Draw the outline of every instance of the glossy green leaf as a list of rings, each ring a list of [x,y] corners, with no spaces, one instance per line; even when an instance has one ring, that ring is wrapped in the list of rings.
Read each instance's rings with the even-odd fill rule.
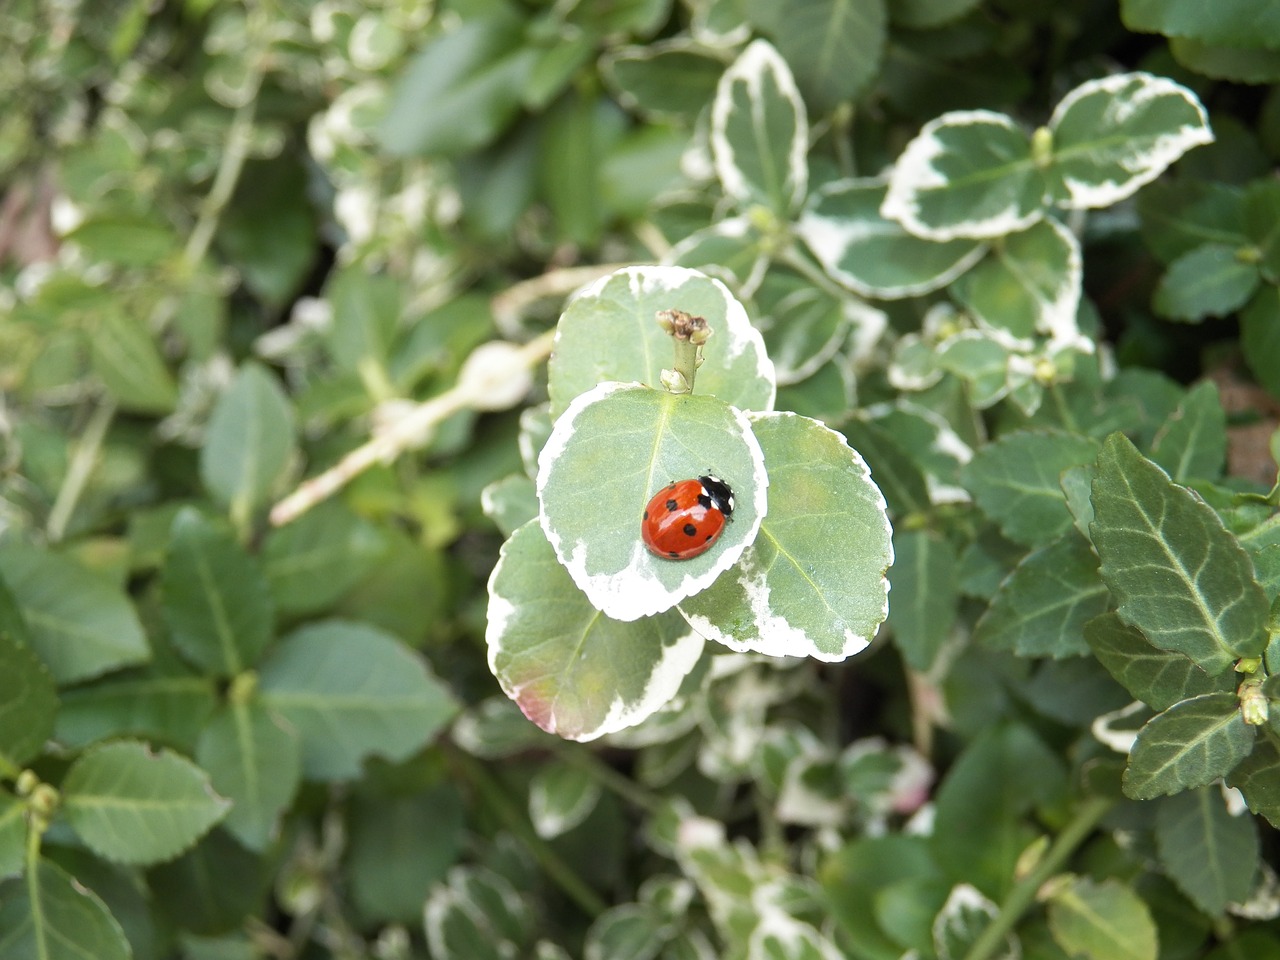
[[[200,476],[208,490],[222,503],[230,506],[233,512],[246,515],[265,502],[281,483],[291,466],[295,453],[294,418],[291,406],[275,378],[263,367],[253,361],[242,365],[235,378],[218,399],[214,407],[200,452]]]
[[[1280,282],[1280,228],[1276,225],[1280,219],[1280,186],[1268,179],[1252,183],[1244,192],[1242,200],[1245,232],[1252,243],[1252,248],[1245,256],[1257,256],[1258,267],[1264,279],[1273,284]]]
[[[1227,316],[1247,302],[1260,283],[1257,266],[1240,256],[1237,248],[1221,244],[1205,244],[1175,260],[1161,279],[1153,297],[1153,307],[1156,313],[1169,319],[1196,322],[1206,318]]]
[[[1141,191],[1135,200],[1143,239],[1149,249],[1166,265],[1205,244],[1220,244],[1238,248],[1249,242],[1245,224],[1244,191],[1235,185],[1212,181],[1182,180],[1156,180]]]
[[[1208,693],[1180,702],[1150,720],[1141,730],[1131,752],[1123,783],[1125,794],[1133,799],[1149,799],[1203,786],[1229,773],[1250,751],[1257,730],[1244,722],[1236,695],[1229,693]]]
[[[0,631],[0,661],[5,667],[0,673],[0,770],[11,776],[39,753],[46,739],[52,734],[58,702],[54,681],[48,669],[30,649],[20,644],[6,632]]]
[[[1240,314],[1240,341],[1245,362],[1259,383],[1275,397],[1280,397],[1280,291],[1270,286],[1261,291]]]
[[[328,356],[339,370],[358,372],[382,369],[387,362],[391,342],[397,332],[402,310],[400,284],[391,277],[370,273],[361,265],[346,268],[334,274],[326,286],[325,296],[332,309],[332,318],[325,331],[324,342]]]
[[[523,24],[512,16],[496,15],[464,21],[429,41],[400,76],[378,134],[384,148],[396,155],[458,154],[486,145],[496,138],[519,111],[522,91],[538,56],[535,48],[525,45]]]
[[[395,761],[404,760],[430,741],[452,717],[458,708],[448,689],[430,670],[423,660],[393,637],[371,626],[335,620],[311,624],[294,631],[272,650],[260,668],[260,701],[285,721],[300,737],[304,776],[310,779],[341,780],[358,776],[363,759],[373,754]]]
[[[955,20],[979,5],[980,0],[895,0],[888,8],[893,23],[902,26],[919,29],[936,27]]]
[[[1142,72],[1112,75],[1082,83],[1057,104],[1049,124],[1053,147],[1050,188],[1057,203],[1074,208],[1104,207],[1119,202],[1159,175],[1188,150],[1213,141],[1205,111],[1193,92],[1169,79]]]
[[[708,586],[737,560],[756,535],[765,512],[767,480],[762,453],[745,414],[715,398],[699,394],[677,395],[632,384],[607,383],[578,397],[557,421],[552,436],[542,451],[537,485],[543,530],[576,585],[598,609],[614,619],[631,620],[661,612]],[[641,538],[641,514],[652,497],[668,483],[709,473],[722,478],[734,492],[735,509],[719,540],[702,555],[676,562],[650,554]]]
[[[752,223],[750,217],[744,215],[720,220],[687,236],[674,245],[664,261],[676,266],[699,270],[724,282],[745,296],[757,289],[770,263],[770,258],[765,238]]]
[[[1189,491],[1172,483],[1160,468],[1144,458],[1122,434],[1109,436],[1098,458],[1098,474],[1093,486],[1094,521],[1091,526],[1093,544],[1101,559],[1101,575],[1117,601],[1121,619],[1140,630],[1156,647],[1188,656],[1210,676],[1224,672],[1239,657],[1260,654],[1265,644],[1266,598],[1254,577],[1252,563],[1212,509]]]
[[[920,467],[889,432],[870,421],[856,420],[845,425],[844,432],[851,444],[868,463],[877,484],[882,491],[893,515],[898,516],[927,511],[931,503],[927,481]]]
[[[621,102],[630,109],[655,117],[667,115],[693,117],[712,101],[718,80],[724,71],[724,63],[697,46],[679,38],[642,46],[625,46],[606,51],[601,61],[602,73]]]
[[[1094,654],[1111,675],[1135,697],[1157,711],[1162,711],[1182,700],[1213,692],[1227,693],[1234,689],[1233,674],[1223,674],[1212,678],[1186,657],[1154,647],[1134,628],[1127,625],[1112,611],[1092,619],[1085,625],[1084,636]]]
[[[1157,808],[1155,838],[1161,863],[1167,874],[1198,908],[1212,915],[1221,916],[1229,904],[1245,902],[1252,890],[1259,865],[1259,836],[1253,817],[1229,813],[1221,788],[1208,786],[1165,799]]]
[[[536,832],[545,839],[557,837],[571,830],[583,822],[595,807],[602,793],[602,787],[595,775],[583,766],[570,763],[546,764],[534,775],[529,788],[529,816]]]
[[[119,310],[107,309],[102,312],[89,338],[93,368],[122,409],[141,413],[162,414],[172,412],[177,398],[177,387],[152,336],[142,323]]]
[[[0,880],[21,875],[24,867],[27,837],[27,804],[6,791],[0,791]]]
[[[171,670],[150,665],[140,670],[106,678],[64,691],[55,726],[55,739],[68,748],[77,749],[109,737],[134,736],[162,742],[188,752],[192,750],[203,724],[215,709],[217,693],[214,678],[190,674],[185,667]]]
[[[963,482],[984,512],[997,522],[1006,538],[1030,546],[1045,546],[1060,536],[1073,524],[1059,480],[1066,469],[1093,461],[1099,447],[1093,438],[1057,431],[1018,431],[1005,435],[979,450],[962,471]]]
[[[1095,960],[1156,960],[1158,952],[1157,929],[1146,904],[1130,887],[1113,878],[1098,881],[1080,877],[1056,889],[1049,902],[1049,924],[1058,945],[1070,955]]]
[[[167,750],[153,751],[144,743],[126,740],[109,742],[89,749],[72,765],[62,784],[63,811],[71,826],[90,848],[107,859],[130,864],[149,864],[171,859],[187,849],[224,817],[230,804],[212,790],[207,774],[184,757]]]
[[[1252,812],[1262,816],[1274,827],[1280,824],[1280,750],[1267,738],[1258,741],[1251,753],[1226,776],[1227,785],[1240,790]]]
[[[504,691],[538,727],[570,739],[587,740],[638,723],[671,700],[701,654],[703,643],[673,611],[624,623],[601,613],[577,590],[537,523],[532,522],[520,528],[503,546],[489,583],[490,602],[486,637],[490,667]]]
[[[426,938],[431,957],[441,960],[502,960],[521,955],[521,948],[531,937],[532,919],[528,902],[504,877],[487,868],[467,866],[451,870],[447,882],[436,886],[427,899],[424,910]]]
[[[100,898],[50,861],[39,860],[34,878],[12,879],[0,884],[0,960],[82,960],[91,956],[95,960],[131,960],[132,952],[120,926]]]
[[[788,64],[767,41],[758,40],[749,45],[722,76],[713,102],[711,125],[711,147],[716,174],[725,192],[741,204],[761,203],[780,217],[786,217],[802,203],[808,187],[808,123],[805,107]]]
[[[860,455],[848,447],[843,437],[815,421],[787,413],[753,416],[753,429],[762,447],[769,472],[770,500],[775,507],[739,566],[705,591],[682,602],[680,609],[698,633],[735,649],[777,656],[809,656],[837,662],[864,650],[887,614],[888,569],[894,557],[885,501]]]
[[[191,662],[207,672],[222,676],[235,676],[255,664],[274,633],[273,605],[266,580],[256,559],[245,552],[227,530],[191,509],[184,509],[174,519],[168,555],[162,568],[163,611],[172,642]]]
[[[876,78],[885,41],[888,3],[883,0],[775,0],[766,30],[782,57],[791,65],[806,102],[817,112],[825,114],[842,102],[854,100]]]
[[[1010,650],[1022,656],[1061,658],[1088,653],[1083,631],[1086,623],[1105,612],[1110,598],[1098,575],[1097,559],[1084,538],[1072,531],[1051,544],[1034,551],[1021,561],[1010,576],[1004,581],[974,628],[974,641],[993,649]]]
[[[481,494],[481,506],[485,513],[505,536],[509,536],[519,527],[538,516],[539,508],[534,481],[523,474],[511,474],[485,487]]]
[[[260,855],[252,854],[224,831],[214,830],[183,856],[152,868],[148,875],[151,900],[162,916],[185,931],[205,935],[222,934],[241,926],[253,911],[264,909],[264,897],[267,887],[264,862]]]
[[[300,780],[300,751],[297,736],[258,704],[237,702],[233,700],[205,725],[196,748],[195,759],[207,772],[214,788],[233,803],[222,825],[250,850],[263,850],[278,834],[280,816],[293,799]]]
[[[1083,270],[1079,243],[1070,231],[1055,220],[1043,220],[995,244],[987,255],[953,284],[954,297],[982,324],[998,336],[1019,344],[1030,345],[1035,334],[1044,334],[1059,342],[1071,342],[1078,339],[1077,313],[1080,301]]]
[[[1267,4],[1260,4],[1247,0],[1233,0],[1210,9],[1195,0],[1122,0],[1120,7],[1125,25],[1131,30],[1160,33],[1170,37],[1192,37],[1203,41],[1248,47],[1255,46],[1268,37],[1274,37],[1280,29],[1280,11]]]
[[[893,165],[881,215],[902,224],[911,235],[942,242],[963,238],[978,239],[1001,236],[1025,229],[1043,217],[1044,176],[1032,160],[1030,139],[1008,116],[986,110],[948,112],[926,124]]]
[[[637,381],[659,388],[662,370],[673,366],[672,338],[655,322],[658,311],[677,309],[706,319],[713,333],[703,349],[704,363],[697,373],[696,393],[713,395],[744,410],[770,410],[774,404],[775,376],[760,334],[751,324],[743,307],[722,283],[691,269],[677,267],[631,267],[616,272],[581,290],[565,309],[557,328],[557,347],[548,363],[548,387],[554,416],[559,416],[576,397],[604,381]]]
[[[1179,406],[1160,428],[1153,441],[1151,459],[1168,472],[1173,481],[1184,484],[1197,480],[1216,480],[1221,474],[1227,451],[1227,431],[1226,416],[1221,404],[1217,387],[1211,380],[1206,380],[1189,391]]]
[[[652,960],[659,955],[671,931],[657,910],[648,904],[628,903],[611,907],[594,921],[586,936],[583,955],[585,960]]]
[[[968,955],[983,932],[999,915],[999,906],[969,884],[960,884],[953,889],[935,919],[932,929],[933,949],[940,960],[961,960]],[[993,955],[1011,960],[1021,955],[1015,934],[1009,933]]]
[[[287,525],[273,529],[266,535],[262,551],[262,567],[276,606],[281,613],[295,615],[313,613],[330,607],[372,571],[388,549],[387,539],[375,525],[334,499],[321,504]]]
[[[891,299],[916,296],[945,286],[977,262],[987,247],[979,241],[964,239],[936,242],[918,237],[880,213],[888,186],[881,179],[846,179],[829,182],[813,193],[797,227],[798,233],[831,277],[863,296]]]
[[[79,245],[91,258],[125,266],[139,267],[157,264],[178,252],[179,242],[173,231],[157,220],[143,215],[120,212],[103,211],[90,217],[66,235],[65,239]]]
[[[146,661],[150,656],[147,641],[132,604],[119,587],[64,556],[13,542],[0,546],[0,571],[27,628],[27,641],[60,685],[84,680],[121,667]]]
[[[913,670],[923,672],[928,670],[948,639],[955,624],[958,602],[958,558],[950,542],[928,531],[898,530],[893,537],[894,563],[888,574],[892,589],[887,622],[895,644]]]

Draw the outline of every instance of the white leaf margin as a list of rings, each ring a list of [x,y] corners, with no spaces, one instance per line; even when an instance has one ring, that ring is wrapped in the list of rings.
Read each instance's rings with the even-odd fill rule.
[[[640,384],[607,381],[575,398],[557,421],[540,455],[536,490],[539,501],[539,522],[558,559],[575,583],[596,609],[615,620],[632,621],[669,610],[682,600],[707,588],[723,573],[739,561],[747,547],[754,541],[767,510],[768,477],[761,448],[753,433],[749,416],[738,408],[727,405],[740,429],[752,468],[754,520],[741,541],[717,550],[713,564],[700,574],[686,574],[673,589],[667,587],[653,574],[655,560],[637,535],[627,565],[612,574],[590,574],[586,568],[585,546],[580,541],[569,547],[553,529],[543,508],[544,491],[553,465],[574,435],[576,419],[590,406],[624,390],[651,389]]]
[[[778,90],[794,110],[796,119],[795,130],[787,149],[788,166],[784,184],[790,184],[789,207],[794,208],[802,202],[808,190],[808,167],[807,160],[809,131],[806,107],[789,66],[775,48],[767,40],[757,40],[750,43],[722,76],[712,103],[710,141],[714,171],[725,192],[740,202],[750,202],[754,196],[746,178],[735,161],[734,151],[725,133],[734,105],[731,89],[736,81],[745,84],[754,111],[758,110],[762,100],[763,76],[769,71]]]

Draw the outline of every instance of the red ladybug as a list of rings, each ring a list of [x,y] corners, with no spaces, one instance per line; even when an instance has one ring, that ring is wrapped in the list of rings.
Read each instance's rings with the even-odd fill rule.
[[[719,537],[734,508],[733,494],[728,484],[710,474],[696,478],[673,482],[656,493],[644,510],[641,527],[643,541],[654,555],[664,559],[683,560],[698,556],[710,548]]]

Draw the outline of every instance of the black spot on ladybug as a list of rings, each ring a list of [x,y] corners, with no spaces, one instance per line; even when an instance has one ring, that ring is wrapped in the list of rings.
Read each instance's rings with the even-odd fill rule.
[[[679,553],[675,551],[669,551],[668,556],[672,559],[679,559]]]
[[[646,509],[643,513],[642,519],[647,520],[648,520],[649,516],[648,510]]]
[[[712,540],[714,535],[710,534],[708,534],[705,538],[706,542]]]
[[[697,532],[697,528],[693,523],[688,523],[683,526],[683,531],[687,536],[692,537],[696,536]]]
[[[666,507],[669,512],[673,512],[678,508],[678,504],[677,500],[673,499],[666,500]]]

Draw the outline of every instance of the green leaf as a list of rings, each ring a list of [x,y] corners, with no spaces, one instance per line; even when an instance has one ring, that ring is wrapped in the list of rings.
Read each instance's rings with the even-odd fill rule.
[[[1185,484],[1194,480],[1215,480],[1220,478],[1227,451],[1227,431],[1226,416],[1219,399],[1218,389],[1212,380],[1205,380],[1189,391],[1179,406],[1161,427],[1154,438],[1151,459],[1167,471],[1174,482]]]
[[[793,66],[806,103],[823,115],[842,103],[854,100],[877,75],[885,42],[887,3],[880,0],[774,0],[767,31],[784,59]]]
[[[1272,396],[1280,398],[1280,292],[1274,287],[1268,286],[1261,291],[1240,314],[1240,345],[1246,363],[1256,379]]]
[[[1045,546],[1059,538],[1073,523],[1060,482],[1061,475],[1070,468],[1090,462],[1097,456],[1098,443],[1089,437],[1057,431],[1037,431],[1010,432],[978,451],[962,471],[963,482],[983,511],[999,524],[1002,533],[1011,540],[1030,546]]]
[[[1221,917],[1229,904],[1245,902],[1252,890],[1259,865],[1259,839],[1255,822],[1250,815],[1233,815],[1228,811],[1221,788],[1208,786],[1165,799],[1157,808],[1155,837],[1161,864],[1169,877],[1202,911]]]
[[[1115,612],[1109,612],[1095,618],[1085,625],[1084,636],[1094,654],[1111,675],[1135,697],[1157,711],[1162,711],[1182,700],[1208,693],[1227,693],[1234,689],[1233,674],[1221,674],[1212,678],[1185,656],[1153,647],[1138,630],[1125,624]]]
[[[946,286],[980,259],[987,248],[979,241],[964,239],[935,242],[915,236],[880,212],[888,187],[883,179],[846,179],[829,182],[813,193],[797,226],[797,232],[830,276],[860,295],[888,299],[916,296]]]
[[[1280,228],[1276,225],[1280,219],[1280,186],[1268,179],[1255,182],[1246,189],[1242,200],[1245,231],[1258,258],[1258,267],[1263,277],[1272,285],[1280,281]]]
[[[1175,320],[1198,322],[1209,316],[1220,317],[1229,315],[1247,302],[1259,285],[1260,280],[1257,266],[1240,257],[1237,248],[1221,244],[1205,244],[1175,260],[1161,278],[1153,297],[1153,309],[1161,316]]]
[[[1125,26],[1131,30],[1164,34],[1169,37],[1191,37],[1207,42],[1250,47],[1265,43],[1267,38],[1275,37],[1280,29],[1280,11],[1271,5],[1250,0],[1236,0],[1218,5],[1211,9],[1194,0],[1122,0],[1120,7]]]
[[[1085,539],[1072,530],[1053,543],[1026,556],[1001,585],[990,605],[978,620],[973,633],[975,642],[994,649],[1011,650],[1021,656],[1060,658],[1085,654],[1088,650],[1083,634],[1085,624],[1106,611],[1110,597],[1097,572],[1097,560]]]
[[[200,453],[200,475],[206,487],[220,502],[231,507],[234,515],[248,515],[275,491],[291,467],[295,452],[293,413],[287,398],[275,379],[265,368],[254,362],[246,362],[215,404]]]
[[[777,656],[810,656],[829,662],[840,661],[865,649],[888,613],[888,569],[894,558],[885,501],[861,456],[848,447],[843,437],[815,421],[789,413],[753,415],[751,424],[767,463],[773,512],[762,522],[759,534],[735,571],[720,577],[713,586],[681,603],[680,610],[699,634],[738,650]]]
[[[511,474],[486,486],[481,492],[481,506],[485,513],[505,536],[509,536],[523,524],[537,517],[539,508],[534,481],[523,474]]]
[[[174,645],[194,664],[210,674],[231,678],[254,665],[272,637],[274,624],[272,599],[259,563],[238,545],[229,530],[187,507],[174,518],[168,554],[161,571],[164,616]]]
[[[583,951],[584,960],[652,960],[660,954],[672,931],[659,912],[651,904],[627,903],[611,907],[594,920],[586,935]]]
[[[19,876],[23,873],[25,860],[27,836],[27,803],[7,792],[0,790],[0,879]]]
[[[70,768],[62,784],[63,811],[71,826],[90,848],[107,859],[130,864],[149,864],[174,858],[197,841],[226,814],[230,802],[214,793],[205,772],[183,757],[166,749],[154,752],[144,743],[133,741],[114,741],[88,749]]]
[[[1074,235],[1066,227],[1054,220],[1043,220],[993,245],[989,254],[952,285],[953,294],[983,326],[1012,344],[1031,346],[1035,333],[1045,334],[1055,341],[1069,343],[1080,339],[1077,320],[1083,273],[1080,246]]]
[[[402,309],[400,284],[390,276],[370,274],[364,264],[347,267],[334,273],[326,286],[325,297],[332,309],[332,319],[325,332],[324,342],[330,359],[339,371],[366,372],[385,369],[392,341],[399,325]]]
[[[722,281],[745,296],[758,288],[770,263],[770,257],[765,238],[752,222],[749,216],[743,215],[718,220],[709,226],[688,235],[673,246],[664,261],[676,266],[699,270]]]
[[[1098,474],[1093,485],[1094,520],[1091,526],[1093,544],[1101,559],[1101,575],[1117,601],[1121,619],[1140,630],[1155,647],[1188,656],[1209,675],[1223,673],[1239,657],[1260,655],[1266,640],[1264,628],[1268,606],[1247,554],[1224,528],[1216,513],[1193,493],[1172,483],[1160,468],[1144,458],[1124,436],[1115,434],[1108,438],[1098,458]]]
[[[0,960],[81,960],[91,957],[95,960],[131,960],[133,955],[122,929],[100,898],[50,861],[42,859],[37,863],[35,878],[13,879],[0,884]]]
[[[657,312],[675,308],[706,319],[713,332],[703,350],[704,363],[698,372],[695,387],[698,394],[709,394],[745,410],[772,410],[775,392],[774,371],[759,333],[751,324],[743,307],[721,282],[690,269],[675,267],[631,267],[616,272],[581,290],[566,308],[558,323],[556,349],[548,363],[548,388],[554,417],[563,413],[574,399],[603,381],[636,381],[660,387],[662,370],[673,365],[672,339],[655,320]]]
[[[433,885],[441,881],[459,858],[467,839],[465,802],[455,786],[445,783],[405,796],[385,796],[383,791],[362,791],[353,798],[348,815],[349,842],[345,864],[353,900],[363,918],[382,923],[419,923],[424,903]]]
[[[1125,795],[1135,799],[1149,799],[1203,786],[1227,774],[1249,754],[1257,730],[1244,722],[1236,695],[1232,693],[1209,693],[1182,701],[1153,718],[1140,731],[1131,752],[1123,783]]]
[[[961,960],[968,955],[983,932],[1000,914],[996,903],[984,896],[973,885],[961,884],[953,888],[935,919],[932,928],[933,949],[939,960]],[[1017,940],[1013,932],[1006,934],[995,956],[1006,958],[1018,958],[1021,954]]]
[[[308,779],[341,780],[359,776],[362,759],[375,754],[393,761],[404,760],[430,741],[452,717],[458,708],[447,687],[433,675],[421,658],[386,633],[363,624],[331,621],[301,627],[283,640],[267,657],[260,670],[260,701],[270,710],[280,715],[300,737],[304,774]]]
[[[467,20],[428,41],[399,79],[378,133],[383,148],[396,155],[462,154],[493,141],[518,113],[525,84],[537,59],[536,48],[525,45],[524,23],[505,14]]]
[[[506,960],[526,953],[521,949],[531,937],[532,918],[527,900],[504,877],[486,868],[466,866],[451,870],[447,882],[435,886],[425,904],[425,933],[431,957],[437,960]]]
[[[843,431],[854,448],[865,458],[894,515],[900,517],[913,513],[924,513],[932,507],[926,479],[920,467],[897,441],[896,437],[871,421],[853,420],[844,426]]]
[[[582,823],[595,807],[602,793],[602,787],[594,774],[583,766],[567,763],[544,764],[535,774],[529,786],[529,816],[536,832],[546,840],[566,833]]]
[[[1087,81],[1071,91],[1057,104],[1049,124],[1052,135],[1051,191],[1058,204],[1076,209],[1108,207],[1126,198],[1151,181],[1188,150],[1213,141],[1205,110],[1190,90],[1166,78],[1136,71]]]
[[[0,774],[9,779],[22,767],[38,754],[53,731],[58,705],[57,693],[51,673],[34,652],[19,643],[6,632],[0,631],[0,662],[5,665],[0,674]]]
[[[961,17],[979,4],[980,0],[895,0],[889,7],[889,12],[894,24],[915,29],[922,29],[940,26]]]
[[[177,398],[177,387],[152,337],[141,322],[132,319],[119,310],[109,308],[102,311],[90,337],[93,368],[122,409],[138,413],[163,414],[173,411]]]
[[[132,267],[143,267],[157,264],[178,252],[180,246],[174,232],[165,224],[146,216],[123,212],[105,211],[92,215],[63,238],[77,244],[89,258]]]
[[[762,204],[784,219],[802,204],[808,187],[808,123],[804,104],[787,63],[767,41],[752,41],[722,76],[713,102],[710,141],[716,174],[726,194],[742,204]]]
[[[746,415],[715,398],[702,395],[677,395],[632,384],[606,383],[578,397],[557,421],[551,437],[542,451],[537,485],[543,530],[577,586],[598,609],[614,619],[631,620],[661,612],[708,586],[737,560],[756,535],[765,512],[767,480],[761,451]],[[654,494],[668,483],[709,473],[722,478],[736,494],[732,520],[711,549],[689,560],[673,561],[651,555],[641,539],[641,513]]]
[[[506,693],[536,725],[568,739],[587,740],[640,722],[672,699],[701,654],[704,642],[673,612],[627,622],[611,619],[600,612],[576,589],[536,521],[518,529],[503,547],[489,583],[490,600],[486,638],[490,668]]]
[[[1169,48],[1179,65],[1204,76],[1241,83],[1264,84],[1280,81],[1280,51],[1255,47],[1206,44],[1194,39],[1174,37],[1170,39]]]
[[[930,532],[921,530],[907,531],[898,530],[893,537],[894,563],[889,572],[892,601],[889,606],[887,623],[895,643],[908,665],[916,671],[925,672],[930,668],[949,637],[955,623],[958,604],[958,558],[950,542]]]
[[[1250,241],[1245,226],[1244,191],[1232,184],[1183,178],[1178,180],[1157,180],[1141,191],[1136,200],[1143,240],[1149,249],[1166,265],[1205,244],[1221,244],[1237,248],[1246,246]]]
[[[265,910],[264,895],[268,885],[262,858],[249,852],[224,831],[214,830],[185,855],[153,868],[147,876],[151,900],[166,919],[184,931],[205,935],[222,933],[241,926],[252,912]]]
[[[213,678],[163,670],[150,666],[127,676],[112,677],[64,691],[55,726],[55,736],[62,745],[74,749],[82,748],[98,740],[126,735],[161,741],[189,752],[206,720],[214,710],[217,694]]]
[[[1097,960],[1156,960],[1158,952],[1157,928],[1145,903],[1130,887],[1116,879],[1109,878],[1101,881],[1080,878],[1058,888],[1049,901],[1049,922],[1055,942],[1071,956]]]
[[[292,801],[300,780],[300,753],[297,735],[285,728],[260,705],[233,701],[206,724],[197,744],[195,758],[208,773],[214,789],[233,803],[222,825],[248,849],[261,851],[278,835],[280,815]]]
[[[263,570],[276,606],[283,615],[313,614],[329,608],[370,573],[389,548],[387,539],[379,528],[335,499],[316,506],[286,526],[274,528],[267,534],[262,551]]]
[[[623,46],[607,50],[601,59],[601,73],[621,103],[629,109],[654,117],[675,116],[694,117],[712,100],[718,81],[724,70],[724,62],[704,52],[705,48],[674,38],[643,46]]]
[[[984,110],[949,112],[927,123],[894,163],[881,213],[886,218],[900,222],[911,234],[938,242],[962,238],[981,239],[1008,235],[1028,227],[1043,217],[1044,176],[1032,160],[1030,139],[1008,116]]]
[[[1259,740],[1250,754],[1226,776],[1226,784],[1241,791],[1250,810],[1266,818],[1274,828],[1280,824],[1280,752],[1270,739],[1264,738]]]
[[[146,661],[150,656],[147,641],[131,602],[116,585],[63,556],[12,542],[0,546],[0,573],[17,604],[31,649],[41,658],[59,685],[87,679],[117,668]]]

